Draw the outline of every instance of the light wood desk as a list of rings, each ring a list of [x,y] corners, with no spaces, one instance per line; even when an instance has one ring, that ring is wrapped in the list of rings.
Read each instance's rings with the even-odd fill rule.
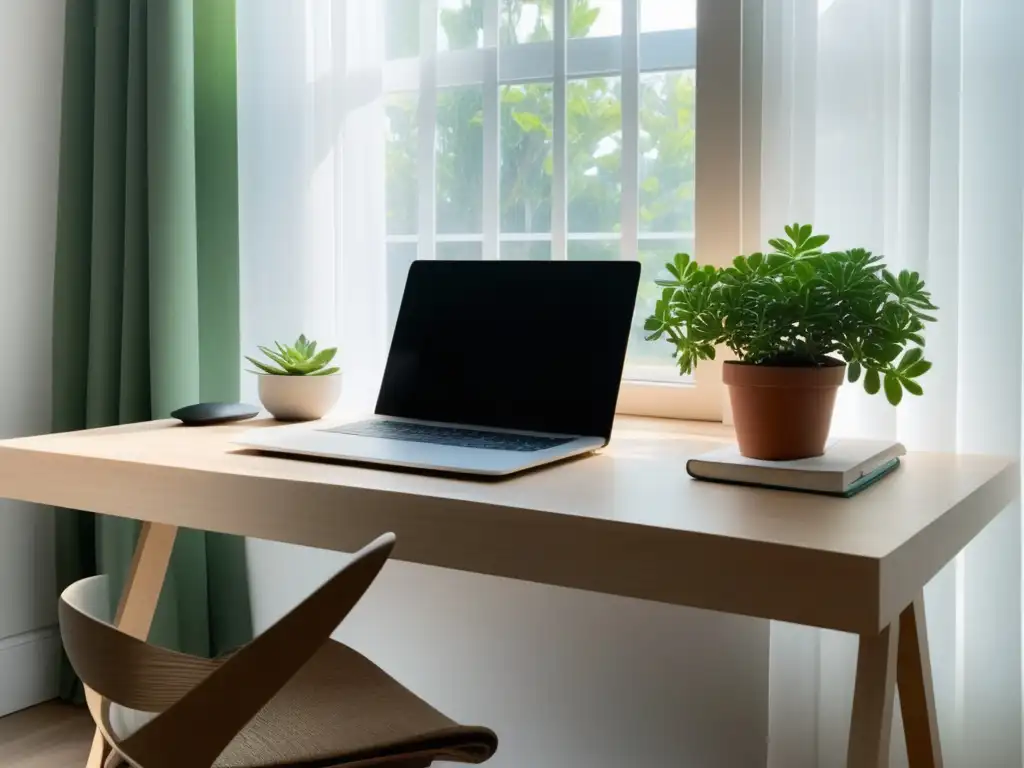
[[[1013,461],[995,457],[911,454],[897,473],[851,500],[695,482],[685,476],[684,461],[729,439],[722,426],[620,418],[611,446],[600,454],[500,482],[469,481],[261,455],[232,447],[230,437],[260,422],[212,428],[184,428],[171,421],[0,441],[0,496],[147,521],[119,613],[120,625],[141,636],[148,630],[177,527],[189,527],[351,552],[384,530],[397,533],[396,558],[412,562],[852,632],[860,636],[848,764],[854,768],[875,768],[886,765],[895,687],[898,682],[911,767],[941,766],[923,610],[922,587],[1018,494],[1018,471]]]

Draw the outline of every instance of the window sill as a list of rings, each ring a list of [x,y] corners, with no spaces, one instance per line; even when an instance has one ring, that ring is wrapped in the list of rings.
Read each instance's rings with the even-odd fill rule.
[[[627,435],[668,440],[689,439],[717,442],[725,444],[735,442],[735,432],[733,426],[718,422],[665,418],[653,418],[620,414],[615,417],[612,439]]]
[[[720,373],[702,365],[697,372],[703,384],[698,386],[698,379],[676,383],[625,380],[621,383],[616,409],[616,414],[660,418],[714,422],[723,422],[723,394],[720,384]]]

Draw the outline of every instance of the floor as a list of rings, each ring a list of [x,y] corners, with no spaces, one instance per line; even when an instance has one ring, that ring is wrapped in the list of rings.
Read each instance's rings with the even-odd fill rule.
[[[50,702],[4,717],[0,719],[0,765],[4,768],[78,768],[85,765],[91,744],[94,729],[87,710],[58,702]]]

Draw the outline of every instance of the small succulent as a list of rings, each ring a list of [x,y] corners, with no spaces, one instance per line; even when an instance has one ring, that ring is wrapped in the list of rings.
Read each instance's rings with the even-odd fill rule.
[[[276,351],[260,345],[259,350],[276,365],[271,365],[247,356],[247,360],[259,370],[250,372],[276,375],[303,376],[309,375],[320,376],[332,375],[340,370],[337,366],[327,367],[337,353],[337,347],[326,348],[316,352],[317,342],[308,340],[301,334],[293,346],[275,342]]]

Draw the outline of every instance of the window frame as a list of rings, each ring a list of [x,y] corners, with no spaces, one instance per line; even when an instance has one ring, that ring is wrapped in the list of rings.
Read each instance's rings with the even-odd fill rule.
[[[480,242],[483,260],[499,258],[502,243],[548,238],[531,234],[501,233],[499,215],[500,135],[500,86],[541,81],[553,84],[553,151],[551,248],[553,260],[566,259],[568,242],[589,239],[620,240],[620,259],[636,259],[645,234],[639,232],[639,91],[641,74],[696,69],[701,81],[695,93],[696,128],[694,233],[657,233],[656,239],[694,239],[694,251],[703,263],[726,265],[739,253],[757,248],[759,233],[761,33],[762,0],[697,0],[697,28],[640,33],[640,0],[622,0],[622,35],[611,37],[567,38],[567,0],[555,0],[552,41],[498,46],[501,0],[484,0],[482,48],[437,51],[438,0],[424,0],[420,5],[419,57],[384,61],[383,94],[417,93],[418,165],[417,235],[387,235],[386,243],[416,243],[418,259],[434,259],[440,242]],[[569,80],[583,77],[620,77],[622,98],[622,189],[620,233],[569,233],[567,229],[566,87]],[[482,232],[478,234],[438,234],[436,224],[435,144],[438,89],[479,85],[482,89],[483,169]],[[616,412],[623,414],[718,421],[729,420],[721,378],[721,360],[701,363],[690,378],[667,379],[664,370],[644,371],[642,366],[626,364]]]

